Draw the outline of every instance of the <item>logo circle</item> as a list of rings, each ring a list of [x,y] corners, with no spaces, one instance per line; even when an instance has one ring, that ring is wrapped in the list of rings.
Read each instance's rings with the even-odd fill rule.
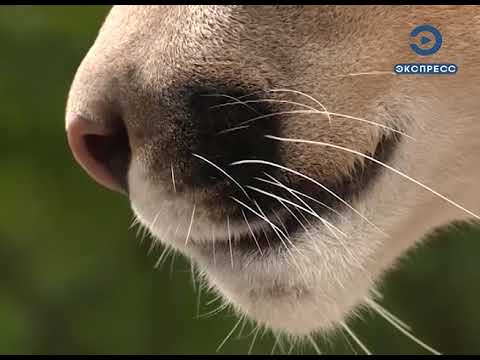
[[[417,54],[421,56],[428,56],[433,54],[437,52],[441,48],[443,40],[440,31],[432,25],[428,24],[424,24],[416,27],[411,31],[410,36],[415,37],[422,33],[428,33],[434,36],[434,40],[433,45],[428,48],[420,48],[417,44],[413,43],[410,44],[411,49]],[[431,42],[430,38],[426,37],[427,36],[423,36],[419,39],[422,45],[427,44]]]

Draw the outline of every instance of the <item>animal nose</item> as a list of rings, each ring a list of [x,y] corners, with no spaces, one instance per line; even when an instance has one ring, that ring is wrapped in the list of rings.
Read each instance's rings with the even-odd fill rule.
[[[130,161],[130,149],[127,131],[123,121],[117,118],[113,121],[96,121],[80,115],[74,114],[68,114],[66,128],[68,143],[75,159],[88,174],[100,184],[107,188],[124,194],[128,193],[127,174]]]

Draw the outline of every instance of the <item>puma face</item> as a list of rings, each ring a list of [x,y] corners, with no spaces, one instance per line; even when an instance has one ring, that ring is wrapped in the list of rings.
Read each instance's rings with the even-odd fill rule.
[[[480,101],[479,67],[476,35],[480,27],[479,7],[422,6],[114,6],[106,19],[96,40],[77,71],[69,95],[66,114],[68,140],[76,159],[98,183],[127,195],[136,216],[158,241],[184,254],[196,264],[210,286],[223,296],[239,312],[274,330],[300,336],[339,327],[359,306],[368,305],[382,274],[393,266],[398,258],[432,230],[456,220],[476,219],[480,208],[478,155],[480,151]],[[444,45],[436,55],[422,59],[410,49],[410,32],[417,24],[432,23],[443,32]],[[459,73],[447,76],[402,76],[393,74],[394,64],[423,61],[456,63]]]

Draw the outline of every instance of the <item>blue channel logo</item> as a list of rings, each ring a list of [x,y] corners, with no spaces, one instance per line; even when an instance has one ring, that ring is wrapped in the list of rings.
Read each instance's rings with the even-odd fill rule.
[[[428,24],[424,24],[416,27],[412,30],[410,34],[411,38],[415,39],[417,41],[410,44],[411,49],[417,54],[421,56],[429,56],[434,54],[439,51],[442,45],[443,41],[442,35],[438,29],[432,25]]]
[[[424,24],[414,27],[410,33],[410,49],[416,54],[422,57],[430,56],[438,52],[442,46],[443,42],[443,36],[438,28],[430,24]],[[458,70],[458,65],[451,63],[435,63],[427,62],[423,63],[417,62],[415,63],[403,63],[394,65],[394,73],[401,75],[451,75],[456,74]]]

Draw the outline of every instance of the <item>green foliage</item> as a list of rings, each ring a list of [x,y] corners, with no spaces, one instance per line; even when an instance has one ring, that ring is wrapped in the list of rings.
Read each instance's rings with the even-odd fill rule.
[[[192,288],[189,263],[177,255],[170,274],[170,259],[162,269],[153,269],[161,248],[147,256],[149,240],[142,244],[130,228],[132,214],[125,198],[101,189],[75,164],[67,146],[64,130],[64,110],[69,86],[78,65],[91,44],[108,10],[107,6],[2,6],[0,10],[0,165],[1,207],[0,212],[0,353],[26,354],[31,353],[143,353],[212,354],[237,320],[227,311],[210,318],[195,319],[197,297]],[[480,345],[476,324],[480,322],[480,290],[478,257],[480,250],[478,229],[464,227],[444,234],[413,252],[401,266],[387,277],[383,290],[385,297],[383,305],[409,323],[418,336],[444,353],[480,353]],[[374,353],[423,353],[420,348],[372,314],[365,314],[363,321],[352,321],[352,328]],[[252,336],[238,339],[234,335],[220,353],[247,353]],[[320,345],[327,352],[351,353],[344,336],[339,335]],[[270,335],[258,339],[252,353],[269,353],[274,341]],[[201,313],[212,310],[215,305],[205,305],[212,295],[202,294]],[[312,348],[305,345],[304,352],[313,353]]]

